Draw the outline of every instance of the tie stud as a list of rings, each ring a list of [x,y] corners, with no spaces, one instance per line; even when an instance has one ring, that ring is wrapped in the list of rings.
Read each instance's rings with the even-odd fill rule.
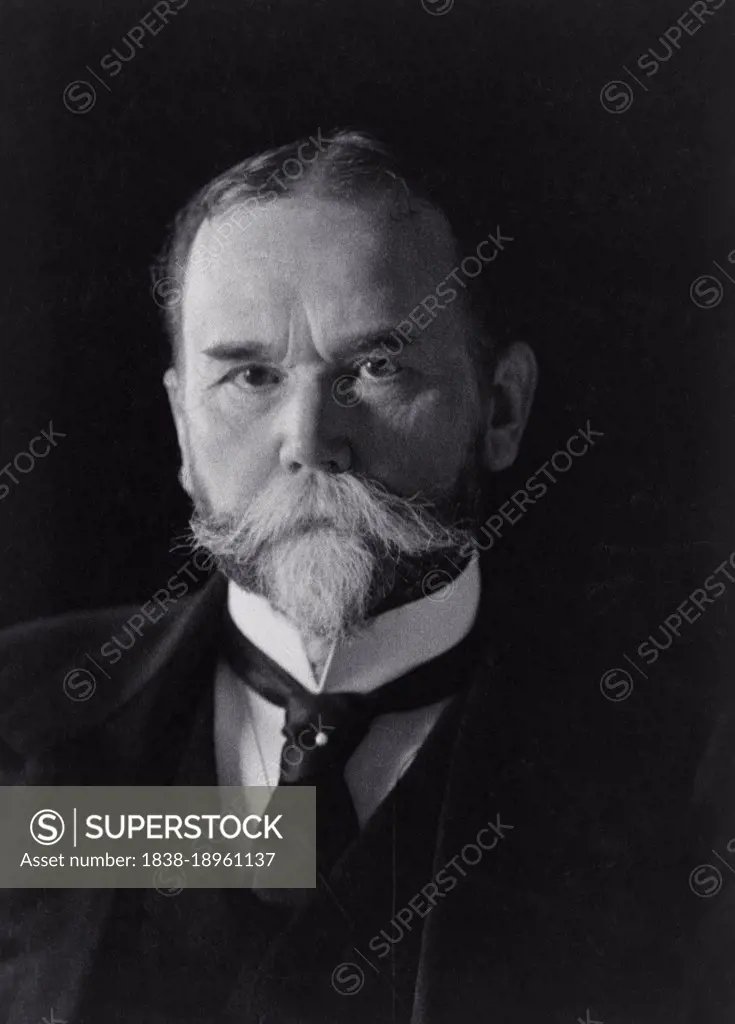
[[[314,741],[317,746],[322,747],[326,745],[328,741],[328,737],[326,733],[320,730],[315,734]]]

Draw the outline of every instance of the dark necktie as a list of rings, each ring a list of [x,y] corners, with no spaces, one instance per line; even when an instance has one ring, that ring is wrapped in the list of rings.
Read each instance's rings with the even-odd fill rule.
[[[469,682],[481,642],[478,629],[474,629],[456,646],[438,657],[417,667],[405,675],[366,694],[349,693],[315,694],[307,690],[285,670],[246,638],[226,614],[223,632],[223,653],[240,679],[268,701],[285,709],[286,717],[283,733],[287,741],[281,756],[279,785],[314,785],[317,793],[317,871],[325,876],[344,849],[360,833],[357,818],[344,776],[346,765],[377,716],[427,706],[451,696]]]

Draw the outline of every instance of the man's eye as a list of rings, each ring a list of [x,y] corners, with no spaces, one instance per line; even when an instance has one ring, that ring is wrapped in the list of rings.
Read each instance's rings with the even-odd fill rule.
[[[226,378],[239,386],[243,386],[251,388],[261,388],[279,382],[280,378],[279,374],[274,370],[266,366],[258,365],[253,365],[235,370]]]
[[[377,355],[368,357],[360,362],[359,368],[362,373],[372,380],[383,380],[390,379],[398,375],[402,372],[402,368],[392,359],[388,356],[384,355]]]

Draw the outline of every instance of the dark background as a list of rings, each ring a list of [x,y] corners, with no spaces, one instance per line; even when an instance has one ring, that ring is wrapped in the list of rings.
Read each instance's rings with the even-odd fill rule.
[[[259,149],[337,126],[361,126],[432,161],[454,154],[458,184],[482,182],[491,228],[516,239],[478,282],[493,290],[499,335],[524,338],[536,349],[541,365],[540,391],[520,464],[497,480],[499,505],[586,422],[605,435],[498,544],[489,558],[503,584],[564,579],[592,595],[625,581],[654,624],[667,612],[664,583],[679,600],[735,547],[729,489],[735,369],[732,336],[735,283],[728,283],[716,309],[698,309],[689,298],[690,282],[726,259],[735,246],[733,195],[732,12],[723,6],[649,79],[635,65],[650,46],[665,54],[658,37],[686,11],[684,4],[458,0],[444,16],[430,15],[417,0],[191,1],[103,88],[88,73],[154,5],[134,2],[5,2],[2,10],[4,163],[3,298],[0,465],[10,462],[49,422],[67,437],[0,501],[2,568],[0,626],[72,609],[147,599],[187,558],[170,547],[187,522],[187,504],[178,489],[175,437],[160,379],[168,358],[160,311],[151,298],[148,268],[178,207],[212,175]],[[626,79],[623,64],[639,74],[630,110],[612,115],[599,102],[604,83]],[[83,115],[64,107],[64,88],[78,78],[95,83],[97,102]]]

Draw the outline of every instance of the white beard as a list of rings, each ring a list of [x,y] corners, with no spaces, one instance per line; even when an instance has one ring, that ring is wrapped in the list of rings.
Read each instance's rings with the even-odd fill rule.
[[[371,608],[393,590],[400,560],[420,559],[442,551],[458,550],[472,542],[471,529],[437,516],[431,503],[417,497],[404,498],[390,492],[380,483],[352,476],[329,477],[315,471],[303,477],[277,476],[237,515],[216,516],[201,484],[194,477],[196,513],[191,523],[193,545],[214,555],[222,571],[239,585],[265,597],[297,627],[305,641],[324,651],[325,644],[347,637],[366,623]]]
[[[260,589],[274,607],[285,615],[306,638],[319,638],[330,643],[344,637],[356,623],[364,621],[369,608],[377,566],[376,558],[359,538],[345,535],[327,527],[313,530],[275,543],[259,555],[256,572]]]

